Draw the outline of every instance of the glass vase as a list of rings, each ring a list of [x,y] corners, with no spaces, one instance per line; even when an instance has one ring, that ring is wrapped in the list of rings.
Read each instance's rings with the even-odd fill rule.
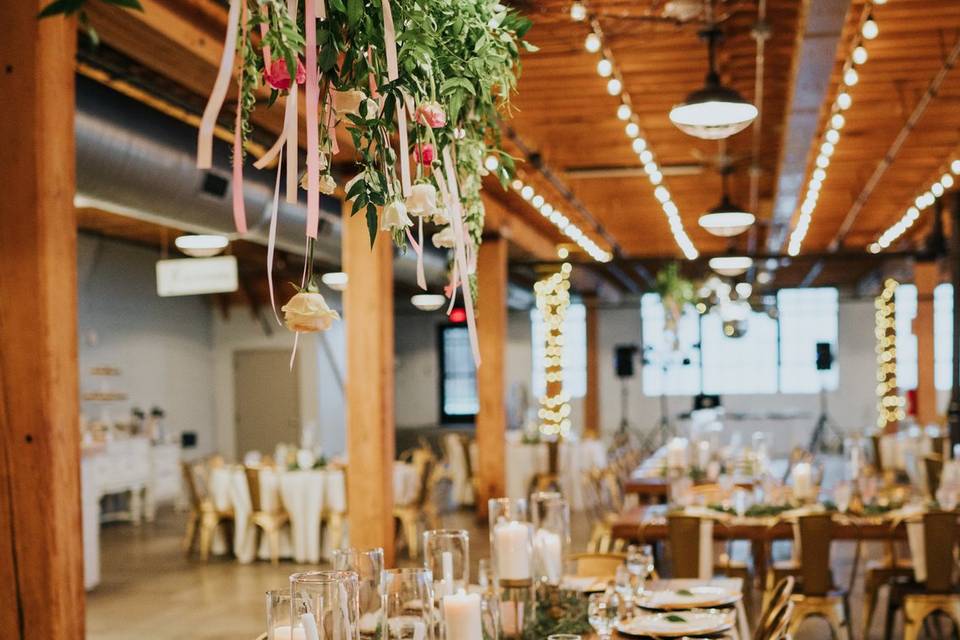
[[[438,618],[434,605],[432,573],[428,569],[418,568],[392,569],[384,571],[381,589],[383,596],[383,612],[380,625],[380,640],[435,640]]]
[[[359,632],[361,638],[375,638],[380,620],[382,604],[381,599],[382,574],[384,570],[384,553],[382,548],[378,548],[362,551],[353,548],[333,550],[333,566],[335,570],[357,572],[358,582]]]
[[[351,571],[325,570],[297,573],[290,575],[291,591],[291,614],[294,628],[293,632],[294,640],[298,640],[297,629],[301,631],[304,640],[359,640],[359,589],[357,572]]]
[[[305,640],[304,631],[292,622],[291,599],[290,590],[271,590],[266,593],[266,607],[267,629],[266,640]]]
[[[534,579],[542,585],[558,586],[562,579],[564,564],[570,544],[570,512],[569,505],[559,492],[538,492],[531,495],[530,501],[533,529]]]
[[[499,498],[490,500],[488,504],[491,544],[491,556],[496,598],[499,602],[500,634],[502,638],[522,638],[524,629],[533,622],[535,614],[535,593],[533,575],[533,528],[528,519],[527,501],[522,499]]]
[[[429,530],[423,533],[424,567],[432,572],[434,580],[434,595],[439,600],[442,596],[454,594],[462,590],[466,590],[470,580],[469,533],[465,530],[440,529],[442,530]]]

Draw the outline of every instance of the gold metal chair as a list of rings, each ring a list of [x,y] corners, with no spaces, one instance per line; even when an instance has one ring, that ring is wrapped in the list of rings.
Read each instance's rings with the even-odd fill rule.
[[[431,504],[434,471],[437,467],[436,460],[431,450],[422,446],[401,454],[401,461],[409,461],[417,471],[418,483],[417,493],[412,501],[406,505],[396,505],[393,512],[394,518],[399,521],[401,537],[406,544],[410,558],[416,558],[419,550],[419,533],[421,520],[426,519],[429,528],[439,528],[439,515],[435,505]]]
[[[203,463],[192,463],[183,461],[181,467],[190,502],[190,512],[188,516],[185,538],[183,544],[184,551],[189,556],[192,552],[199,536],[199,551],[202,562],[208,561],[215,531],[222,524],[233,524],[234,518],[232,510],[219,510],[210,498],[207,491],[206,475]]]
[[[575,562],[577,576],[586,577],[596,577],[601,579],[612,578],[616,575],[617,568],[625,563],[626,559],[626,554],[622,553],[583,553],[573,555],[572,558]]]
[[[926,475],[928,493],[930,497],[936,496],[940,483],[943,467],[943,459],[941,455],[937,454],[933,454],[924,456],[924,467]]]
[[[825,619],[830,626],[833,637],[839,640],[851,640],[849,601],[846,590],[835,587],[830,566],[830,553],[833,524],[831,514],[813,514],[799,517],[798,522],[800,554],[798,592],[790,597],[795,606],[787,632],[793,635],[807,617],[819,616]]]
[[[616,489],[618,484],[607,479],[607,471],[595,469],[582,473],[583,488],[590,509],[593,522],[591,534],[586,547],[586,552],[615,552],[623,550],[626,545],[626,540],[613,538],[612,531],[613,524],[619,517],[621,509],[617,507],[617,494],[610,488]]]
[[[868,637],[874,614],[877,606],[880,589],[886,586],[891,586],[896,580],[908,580],[913,577],[913,564],[911,559],[899,557],[897,551],[897,543],[892,540],[885,542],[885,549],[882,559],[868,561],[865,568],[864,579],[863,612],[863,638]],[[897,522],[892,527],[896,527],[901,523]]]
[[[783,609],[788,607],[791,612],[793,607],[791,600],[795,584],[795,577],[787,576],[778,582],[769,593],[765,595],[761,612],[757,620],[757,625],[754,631],[753,640],[770,640],[777,637],[774,633],[784,618]],[[789,615],[784,619],[789,620]]]
[[[789,629],[794,616],[796,606],[794,602],[787,600],[778,610],[773,612],[769,627],[765,631],[763,635],[759,636],[758,640],[789,640],[790,636]]]
[[[279,564],[280,554],[280,529],[289,522],[289,514],[278,505],[274,510],[264,510],[261,496],[260,467],[244,467],[245,475],[251,501],[252,511],[250,518],[255,528],[259,528],[267,537],[270,550],[271,563],[275,565]]]
[[[903,640],[914,640],[918,637],[925,619],[936,611],[947,615],[960,629],[960,594],[957,590],[955,552],[958,539],[957,515],[953,512],[930,512],[923,515],[924,558],[926,566],[926,578],[924,582],[897,583],[892,587],[885,631],[885,638],[891,637],[896,610],[902,607],[904,614]]]

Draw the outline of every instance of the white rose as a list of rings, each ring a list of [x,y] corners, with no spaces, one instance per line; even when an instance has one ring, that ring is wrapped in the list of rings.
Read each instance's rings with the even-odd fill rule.
[[[335,91],[333,99],[334,104],[334,108],[337,114],[342,116],[349,115],[358,115],[360,104],[367,99],[366,95],[362,91],[356,90],[350,90],[342,92]]]
[[[325,174],[320,177],[319,184],[319,189],[320,193],[328,195],[333,194],[336,190],[337,184],[333,177],[329,174]]]
[[[410,214],[418,216],[430,217],[434,214],[436,207],[437,196],[435,188],[431,185],[427,183],[421,183],[412,186],[410,194],[405,201],[406,208]]]
[[[339,313],[329,308],[322,294],[314,292],[301,292],[296,294],[281,308],[287,328],[293,331],[307,333],[325,331],[331,327],[334,320],[340,320]]]
[[[372,119],[376,118],[379,114],[380,106],[379,102],[369,97],[366,101],[367,108],[366,111],[366,119]]]
[[[433,235],[432,240],[433,243],[436,248],[447,248],[451,249],[455,247],[455,236],[451,226],[446,226],[437,233]]]
[[[386,206],[383,210],[381,220],[381,226],[382,230],[392,232],[396,230],[403,230],[413,224],[407,213],[406,207],[402,201],[396,200]]]
[[[445,207],[438,207],[433,210],[432,220],[435,224],[440,225],[445,225],[450,224],[451,221],[448,212]]]

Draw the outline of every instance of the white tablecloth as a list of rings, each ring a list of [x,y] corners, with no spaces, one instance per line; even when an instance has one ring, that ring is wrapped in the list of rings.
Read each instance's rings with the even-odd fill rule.
[[[281,507],[288,512],[290,519],[289,529],[285,528],[281,534],[281,557],[291,557],[299,563],[318,563],[321,557],[330,558],[330,541],[321,546],[321,515],[326,512],[343,516],[347,513],[346,480],[342,469],[279,471],[264,468],[260,474],[260,492],[262,509],[271,510]],[[210,488],[211,498],[219,509],[233,509],[236,523],[233,543],[235,554],[241,563],[250,563],[257,557],[265,558],[270,556],[264,543],[259,550],[255,548],[255,531],[250,519],[252,508],[248,486],[243,468],[231,466],[213,469],[210,475]],[[398,462],[394,468],[394,490],[396,504],[407,504],[416,497],[419,479],[416,471],[411,465]],[[221,537],[214,543],[214,553],[223,553],[227,549]]]
[[[582,477],[583,472],[591,469],[606,467],[606,448],[603,442],[598,440],[562,441],[559,450],[559,470],[561,490],[568,501],[572,510],[580,510],[584,508]],[[536,474],[548,471],[548,449],[546,443],[534,444],[523,444],[520,440],[522,436],[519,432],[510,432],[507,436],[506,457],[506,479],[507,497],[514,498],[527,497],[531,481]]]

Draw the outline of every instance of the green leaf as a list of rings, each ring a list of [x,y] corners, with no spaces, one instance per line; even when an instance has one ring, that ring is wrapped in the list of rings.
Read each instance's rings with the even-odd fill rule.
[[[86,0],[55,0],[42,9],[38,15],[39,19],[61,14],[66,15],[71,15],[81,9]]]
[[[539,52],[540,48],[527,41],[522,41],[521,45],[526,51],[531,52]]]
[[[329,4],[333,9],[342,13],[347,13],[347,9],[344,5],[342,0],[329,0]]]
[[[684,623],[688,621],[681,616],[675,614],[671,614],[664,617],[664,619],[670,622],[677,623]]]
[[[347,0],[347,5],[346,9],[348,22],[351,28],[355,27],[363,13],[363,0]]]
[[[137,10],[142,12],[143,8],[139,0],[102,0],[105,2],[121,7],[129,9]]]
[[[376,206],[368,204],[366,212],[366,219],[368,231],[370,238],[370,245],[373,249],[379,227],[379,223]]]

